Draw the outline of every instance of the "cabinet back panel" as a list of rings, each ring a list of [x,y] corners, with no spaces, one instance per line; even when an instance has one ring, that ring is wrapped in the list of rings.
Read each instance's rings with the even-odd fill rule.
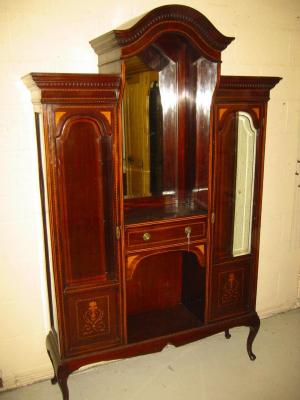
[[[127,311],[128,315],[144,312],[157,309],[162,309],[174,306],[181,302],[182,272],[182,258],[178,252],[170,252],[144,258],[137,267],[133,276],[127,283]]]

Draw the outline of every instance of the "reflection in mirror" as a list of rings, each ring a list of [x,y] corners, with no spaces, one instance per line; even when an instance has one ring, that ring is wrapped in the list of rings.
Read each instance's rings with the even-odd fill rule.
[[[236,150],[237,154],[236,167],[235,199],[234,222],[233,247],[233,256],[238,256],[250,253],[251,249],[252,214],[253,206],[253,201],[255,170],[256,146],[256,131],[251,117],[248,113],[242,112],[237,112],[237,141]]]
[[[191,80],[191,84],[194,88],[194,96],[192,108],[193,113],[188,124],[194,124],[194,126],[190,126],[190,137],[193,142],[190,146],[189,162],[188,185],[189,189],[192,189],[194,199],[199,206],[207,210],[208,200],[208,175],[207,170],[209,163],[209,144],[210,118],[211,102],[217,80],[217,64],[202,57],[193,62],[193,76]]]
[[[173,150],[167,157],[170,145],[172,150],[177,147],[171,142],[176,142],[176,135],[174,131],[174,122],[177,118],[176,89],[176,63],[166,58],[161,59],[157,65],[152,65],[153,69],[146,65],[148,53],[142,57],[132,57],[126,61],[126,81],[123,100],[123,118],[124,140],[123,156],[124,190],[126,198],[144,197],[175,192],[175,155]]]

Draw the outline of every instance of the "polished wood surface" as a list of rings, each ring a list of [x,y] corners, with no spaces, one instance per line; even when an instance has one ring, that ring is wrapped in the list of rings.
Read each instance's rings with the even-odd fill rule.
[[[270,91],[281,79],[268,77],[233,77],[220,75],[221,52],[234,39],[222,35],[201,13],[186,6],[173,5],[160,7],[150,12],[129,28],[113,31],[93,41],[92,45],[99,56],[100,71],[107,74],[68,74],[32,73],[23,79],[31,91],[36,116],[41,192],[51,324],[46,343],[55,374],[52,383],[58,382],[65,400],[69,399],[67,380],[69,375],[78,368],[96,362],[140,355],[162,350],[168,343],[178,346],[223,331],[228,339],[230,329],[239,326],[250,327],[246,347],[250,359],[255,360],[252,345],[259,328],[259,319],[255,309],[259,247],[264,150],[267,109]],[[162,181],[155,187],[153,181],[141,195],[123,199],[129,187],[123,169],[122,102],[127,79],[150,69],[160,76],[161,90],[169,91],[173,100],[167,108],[161,95],[163,112],[162,148],[156,150],[161,161]],[[240,111],[250,115],[256,130],[256,148],[250,252],[237,256],[232,253],[235,185],[236,180],[237,116]],[[138,128],[132,135],[138,140]],[[137,115],[129,124],[139,119]]]
[[[24,78],[25,83],[31,88],[36,111],[43,115],[44,129],[39,131],[41,142],[44,143],[45,161],[42,166],[42,175],[46,177],[47,187],[42,187],[47,196],[42,196],[45,211],[49,209],[49,223],[45,232],[51,253],[51,262],[48,266],[48,283],[51,302],[57,309],[57,314],[51,318],[51,328],[57,341],[61,358],[93,351],[120,343],[123,333],[121,310],[122,299],[120,281],[121,266],[120,259],[121,244],[116,237],[116,227],[120,225],[119,181],[120,177],[119,165],[118,112],[118,94],[121,89],[120,77],[110,76],[71,74],[32,74]]]
[[[129,225],[125,228],[125,241],[128,252],[140,249],[142,250],[146,248],[163,247],[178,243],[193,243],[196,241],[206,240],[206,218],[192,217],[181,218],[181,222],[179,218],[166,220],[159,223],[148,223]]]

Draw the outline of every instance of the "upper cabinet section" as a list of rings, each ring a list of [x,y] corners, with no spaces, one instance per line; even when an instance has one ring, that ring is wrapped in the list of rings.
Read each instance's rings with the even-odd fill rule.
[[[160,7],[150,12],[128,28],[115,30],[90,42],[99,57],[99,73],[118,73],[122,75],[124,86],[121,121],[123,129],[123,174],[125,206],[125,221],[133,212],[135,222],[155,214],[161,218],[206,213],[208,209],[209,185],[210,117],[211,104],[220,73],[221,52],[234,39],[223,35],[199,12],[189,7],[177,5]],[[140,210],[140,217],[136,215],[136,209]]]
[[[119,242],[116,237],[116,228],[119,224],[118,215],[118,205],[119,192],[117,163],[119,157],[115,150],[118,146],[118,125],[117,110],[121,79],[117,76],[101,76],[97,74],[52,74],[34,73],[25,77],[24,81],[31,90],[33,101],[36,106],[36,124],[42,164],[42,174],[47,185],[43,189],[51,205],[47,234],[51,239],[53,254],[52,260],[60,271],[62,284],[67,287],[84,283],[118,281],[118,250]],[[54,224],[57,224],[57,231],[54,231]],[[60,256],[55,256],[57,250]]]
[[[99,57],[99,64],[100,72],[121,72],[121,67],[120,60],[141,54],[146,50],[146,53],[152,52],[157,53],[161,53],[167,42],[176,38],[177,42],[186,43],[196,53],[213,62],[219,62],[221,59],[221,51],[225,49],[231,42],[235,38],[222,35],[203,14],[189,7],[180,5],[167,5],[155,9],[143,16],[121,27],[97,38],[89,42]],[[177,45],[172,49],[176,52]]]

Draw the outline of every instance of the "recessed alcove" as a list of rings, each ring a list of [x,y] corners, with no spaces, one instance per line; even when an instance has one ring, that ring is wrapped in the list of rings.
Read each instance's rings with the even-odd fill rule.
[[[167,251],[142,258],[136,266],[132,275],[126,282],[127,316],[128,343],[161,336],[201,326],[204,320],[205,278],[205,268],[200,264],[197,255],[191,252],[178,250],[179,251]]]

